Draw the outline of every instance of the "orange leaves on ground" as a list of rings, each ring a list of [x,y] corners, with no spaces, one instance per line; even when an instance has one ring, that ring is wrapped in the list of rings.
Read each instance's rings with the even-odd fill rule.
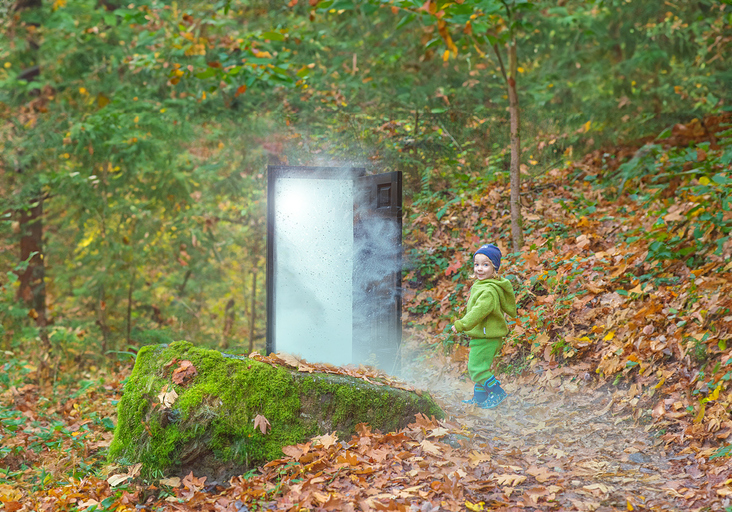
[[[505,251],[501,271],[513,276],[520,316],[502,349],[504,362],[523,365],[528,350],[533,356],[532,369],[588,364],[589,368],[574,373],[600,385],[619,379],[636,392],[612,405],[632,407],[635,421],[645,415],[654,420],[654,427],[666,430],[665,441],[678,447],[707,444],[715,446],[732,435],[721,413],[726,393],[719,383],[727,383],[732,342],[732,305],[732,265],[726,261],[727,245],[719,249],[723,255],[694,253],[694,259],[677,255],[659,262],[648,257],[652,245],[658,242],[659,219],[671,235],[690,238],[694,232],[685,225],[694,216],[709,213],[708,199],[681,194],[662,195],[655,204],[644,205],[634,200],[609,196],[590,179],[566,187],[567,179],[575,175],[594,177],[616,171],[617,165],[633,157],[639,148],[622,147],[610,149],[615,166],[607,170],[607,148],[569,166],[555,168],[521,191],[524,217],[532,225],[520,254]],[[405,243],[426,256],[420,271],[410,271],[404,278],[405,319],[419,326],[423,345],[452,346],[452,353],[443,358],[444,371],[465,371],[465,340],[439,335],[463,311],[471,281],[454,280],[459,271],[459,258],[482,242],[507,239],[507,232],[497,227],[508,224],[508,186],[494,181],[447,207],[440,196],[414,207]],[[677,127],[668,143],[683,147],[704,134],[698,128],[693,138],[685,127]],[[544,374],[536,380],[552,389],[564,386],[564,376]],[[697,150],[696,157],[710,160],[713,149]],[[708,262],[693,269],[696,259]],[[687,182],[695,178],[678,176]]]
[[[357,510],[356,505],[362,510],[409,510],[410,503],[416,499],[423,503],[429,502],[445,510],[462,510],[460,476],[456,472],[456,462],[445,463],[445,457],[455,457],[457,452],[433,439],[453,431],[454,425],[420,415],[404,432],[384,434],[374,432],[365,424],[358,425],[357,434],[347,442],[338,442],[334,434],[320,436],[309,443],[282,448],[287,457],[266,465],[262,475],[246,480],[236,477],[231,480],[232,487],[222,493],[229,499],[248,503],[271,485],[275,478],[279,480],[281,493],[274,496],[269,508],[280,510],[320,509],[331,510]],[[461,475],[467,478],[468,474],[459,469]]]
[[[192,471],[182,479],[182,483],[185,488],[195,492],[201,490],[205,485],[207,478],[206,476],[198,478],[194,476]]]
[[[7,484],[0,484],[0,503],[4,505],[3,511],[16,511],[23,507],[20,502],[23,498],[23,493]]]
[[[446,276],[450,276],[453,274],[458,272],[464,263],[461,257],[457,256],[450,265],[446,268],[445,273]]]
[[[174,370],[172,376],[172,381],[177,384],[183,386],[187,384],[198,374],[197,370],[190,361],[186,360],[181,361],[179,367]]]

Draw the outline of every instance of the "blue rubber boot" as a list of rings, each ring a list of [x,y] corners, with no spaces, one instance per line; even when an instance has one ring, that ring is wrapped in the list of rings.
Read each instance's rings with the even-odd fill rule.
[[[484,409],[492,409],[496,407],[506,399],[507,393],[502,388],[499,381],[492,376],[484,385],[484,389],[486,390],[487,396],[485,400],[475,404]]]
[[[474,386],[474,393],[472,398],[468,400],[461,401],[466,404],[479,404],[486,400],[488,394],[483,385],[476,383]]]

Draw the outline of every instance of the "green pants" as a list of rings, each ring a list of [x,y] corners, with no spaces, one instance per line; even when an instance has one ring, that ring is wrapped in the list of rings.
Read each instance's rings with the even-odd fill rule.
[[[479,384],[483,383],[494,375],[491,371],[491,367],[495,357],[503,343],[503,339],[483,339],[477,338],[470,340],[470,349],[468,363],[468,369],[469,375],[472,381]]]

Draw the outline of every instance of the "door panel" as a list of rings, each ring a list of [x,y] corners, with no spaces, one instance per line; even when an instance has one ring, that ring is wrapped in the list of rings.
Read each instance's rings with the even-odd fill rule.
[[[313,362],[369,364],[397,374],[400,366],[398,359],[401,336],[401,244],[402,184],[400,171],[364,177],[362,168],[321,168],[270,166],[268,170],[267,287],[267,353],[282,351],[298,354]]]
[[[393,172],[356,178],[354,210],[353,332],[353,353],[356,361],[377,366],[390,373],[398,373],[400,365],[398,359],[401,336],[401,231],[401,172]]]

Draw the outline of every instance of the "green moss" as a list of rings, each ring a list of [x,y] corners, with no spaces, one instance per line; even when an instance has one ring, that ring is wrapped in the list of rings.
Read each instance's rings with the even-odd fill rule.
[[[119,405],[118,423],[109,452],[110,460],[126,463],[143,462],[145,475],[156,471],[173,472],[193,467],[200,473],[247,469],[282,456],[282,447],[304,441],[316,435],[337,431],[341,438],[349,438],[358,423],[365,422],[382,431],[397,430],[412,421],[416,412],[442,417],[442,412],[430,398],[344,376],[300,373],[245,358],[227,357],[216,351],[197,348],[183,341],[168,345],[148,346],[141,349]],[[184,386],[173,385],[171,375],[177,364],[165,366],[174,359],[191,361],[199,373]],[[165,409],[157,397],[164,385],[172,386],[179,396],[171,408]],[[270,422],[271,430],[265,435],[254,426],[254,418],[261,414]]]

